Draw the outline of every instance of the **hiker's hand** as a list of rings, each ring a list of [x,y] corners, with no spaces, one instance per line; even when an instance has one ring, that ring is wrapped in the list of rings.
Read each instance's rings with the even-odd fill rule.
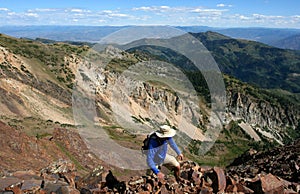
[[[180,154],[176,157],[180,160],[183,160],[183,156],[184,158],[183,154]]]
[[[162,172],[158,172],[157,175],[158,179],[164,179],[164,175],[165,176]]]

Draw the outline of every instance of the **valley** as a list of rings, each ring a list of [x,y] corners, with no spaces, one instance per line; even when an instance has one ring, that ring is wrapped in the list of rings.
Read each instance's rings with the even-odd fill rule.
[[[0,34],[0,105],[1,155],[0,173],[4,175],[11,171],[33,169],[37,171],[60,159],[69,160],[76,166],[79,174],[83,176],[100,165],[112,170],[114,174],[125,179],[137,173],[143,175],[143,171],[132,171],[106,163],[101,153],[101,141],[105,142],[107,137],[123,148],[138,151],[146,134],[161,124],[168,124],[178,130],[176,140],[187,158],[201,165],[225,167],[232,163],[235,159],[249,150],[264,151],[278,146],[289,145],[299,138],[300,122],[300,102],[299,91],[300,58],[297,52],[267,46],[257,42],[234,39],[212,32],[193,34],[211,52],[222,72],[226,91],[226,104],[220,130],[215,128],[221,125],[213,125],[215,113],[211,111],[213,101],[210,96],[209,89],[201,72],[194,70],[187,59],[175,53],[161,48],[143,47],[124,51],[112,46],[98,52],[89,45],[74,45],[63,42],[43,43],[33,40],[15,38]],[[144,71],[146,76],[144,80],[135,79]],[[112,153],[107,151],[105,157],[117,158]],[[194,93],[188,91],[188,83],[194,87]],[[170,68],[167,63],[173,64]],[[172,84],[176,84],[175,90]]]

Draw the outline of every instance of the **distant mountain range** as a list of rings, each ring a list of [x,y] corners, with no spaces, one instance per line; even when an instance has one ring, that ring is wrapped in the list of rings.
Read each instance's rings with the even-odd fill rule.
[[[291,36],[274,43],[273,45],[281,48],[291,49],[296,50],[300,50],[300,34],[296,34],[296,35]]]
[[[294,44],[293,40],[290,42],[283,45],[280,43],[281,41],[294,36],[296,35],[300,35],[300,29],[286,29],[266,28],[230,28],[226,29],[212,30],[233,38],[252,40],[260,42],[267,44],[271,46],[275,46],[280,48],[293,49],[293,47],[290,47],[289,44]],[[299,41],[298,44],[299,46]]]
[[[0,26],[0,32],[8,35],[20,38],[21,37],[29,38],[33,39],[38,38],[42,38],[60,41],[73,41],[94,42],[98,41],[105,36],[128,26]],[[299,50],[300,41],[299,39],[300,33],[300,29],[287,29],[265,28],[216,28],[205,26],[176,26],[176,28],[189,32],[196,33],[202,32],[211,31],[217,32],[233,38],[252,40],[264,43],[273,46],[281,48]]]
[[[197,33],[193,34],[196,38],[200,40],[211,53],[218,64],[222,72],[235,77],[245,82],[257,85],[264,88],[279,88],[296,93],[300,93],[300,56],[298,51],[289,50],[272,47],[258,42],[246,40],[235,39],[213,32],[207,32],[205,33]]]
[[[300,58],[299,51],[278,48],[254,41],[231,38],[215,32],[207,31],[209,32],[194,33],[190,33],[196,38],[204,44],[204,45],[212,55],[222,72],[243,81],[263,88],[274,89],[281,89],[296,93],[300,93]],[[189,60],[175,52],[162,47],[147,46],[137,48],[137,49],[155,56],[162,60],[175,64],[180,68],[189,71],[194,70]],[[145,45],[142,40],[140,45]],[[196,75],[196,77],[200,77],[200,75]],[[202,88],[201,91],[205,91]]]

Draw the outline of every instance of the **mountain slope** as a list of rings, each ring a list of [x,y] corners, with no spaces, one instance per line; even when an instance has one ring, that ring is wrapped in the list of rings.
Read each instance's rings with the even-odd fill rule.
[[[219,66],[222,72],[228,74],[248,83],[257,85],[257,86],[265,88],[278,88],[296,93],[300,93],[300,55],[298,52],[294,51],[280,49],[262,44],[257,42],[234,39],[212,32],[207,32],[205,33],[191,34],[201,41],[212,54]]]
[[[275,42],[274,43],[273,45],[280,48],[296,50],[300,50],[300,34],[296,34],[298,35],[294,35],[283,39]]]
[[[254,177],[258,174],[269,173],[276,175],[286,180],[293,182],[300,182],[300,173],[299,169],[300,159],[299,155],[300,151],[300,138],[290,145],[282,146],[259,152],[255,150],[251,150],[242,155],[234,160],[227,168],[228,168],[229,173],[235,174],[247,178]],[[269,161],[266,164],[265,161]]]
[[[205,136],[205,132],[209,131],[210,119],[210,106],[203,100],[209,91],[200,92],[206,88],[201,77],[201,72],[192,71],[185,74],[190,78],[200,97],[199,103],[199,110],[195,110],[196,104],[186,101],[192,93],[187,93],[184,87],[178,88],[178,91],[159,81],[151,81],[135,80],[146,66],[155,70],[160,69],[170,82],[183,83],[176,74],[175,68],[161,69],[159,64],[147,60],[152,55],[141,50],[142,54],[130,53],[110,47],[99,53],[85,46],[74,46],[62,43],[44,44],[34,41],[13,38],[2,35],[0,39],[0,83],[0,103],[1,111],[0,120],[31,135],[42,134],[52,130],[46,127],[48,122],[53,122],[59,126],[73,126],[75,120],[79,130],[85,129],[80,120],[76,120],[76,113],[80,116],[90,119],[93,125],[100,126],[115,140],[123,146],[138,149],[138,144],[142,139],[142,135],[153,129],[154,124],[168,123],[181,131],[178,135],[178,141],[182,147],[192,146],[185,149],[188,156],[199,158],[197,146],[211,141],[210,137]],[[229,76],[224,76],[227,92],[226,120],[224,124],[226,128],[213,147],[214,152],[209,152],[209,157],[201,157],[210,163],[225,165],[251,146],[260,144],[247,135],[251,128],[260,138],[263,145],[272,142],[288,142],[296,138],[299,133],[299,101],[293,93],[264,90],[249,85]],[[155,58],[159,59],[163,56],[163,61],[171,60],[176,67],[176,61],[184,62],[183,58],[169,51]],[[230,38],[213,34],[208,41],[232,40]],[[25,118],[40,119],[41,122],[27,122]],[[149,78],[157,75],[161,77],[161,72],[154,71]],[[193,140],[187,141],[186,134],[192,134]],[[75,90],[79,94],[77,99],[73,97]],[[85,61],[87,55],[95,60]],[[75,106],[78,99],[82,104]],[[187,71],[188,65],[181,67]],[[144,66],[138,66],[141,62]],[[77,90],[72,89],[75,85]],[[101,147],[96,145],[95,149]],[[76,112],[73,108],[78,108]],[[145,56],[142,60],[141,56]]]
[[[1,35],[0,38],[0,64],[1,70],[0,74],[1,90],[1,102],[3,114],[7,115],[24,117],[33,116],[40,116],[46,120],[49,119],[65,123],[72,123],[71,112],[71,92],[73,75],[72,70],[74,63],[72,54],[79,50],[67,45],[60,44],[49,46],[36,42],[25,40],[17,39]],[[71,49],[75,49],[73,52]]]

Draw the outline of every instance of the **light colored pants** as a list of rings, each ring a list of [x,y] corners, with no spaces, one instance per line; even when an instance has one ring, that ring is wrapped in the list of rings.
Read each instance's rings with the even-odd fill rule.
[[[180,165],[176,158],[175,157],[168,154],[167,154],[165,158],[165,159],[161,165],[165,166],[166,167],[170,170],[171,170],[175,167],[181,166]],[[146,174],[148,175],[152,175],[153,173],[151,169],[147,169],[147,170]],[[159,167],[157,166],[156,166],[157,168]]]

